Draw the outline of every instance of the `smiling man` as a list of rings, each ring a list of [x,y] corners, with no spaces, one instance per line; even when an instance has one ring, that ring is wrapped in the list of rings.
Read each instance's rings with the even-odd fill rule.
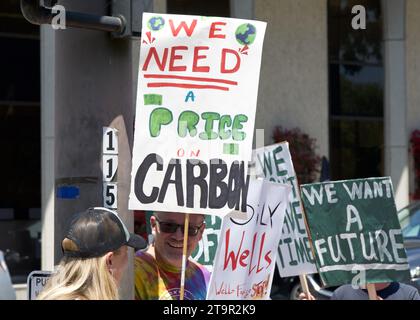
[[[154,238],[154,244],[145,252],[137,252],[135,260],[135,298],[139,300],[154,300],[158,299],[165,300],[179,300],[184,234],[184,228],[185,214],[181,213],[161,212],[155,212],[150,221]],[[184,299],[187,300],[202,300],[206,298],[206,293],[210,275],[205,267],[193,261],[189,258],[186,265]],[[187,250],[188,258],[194,250],[201,239],[205,227],[204,216],[200,214],[191,214],[189,220]]]

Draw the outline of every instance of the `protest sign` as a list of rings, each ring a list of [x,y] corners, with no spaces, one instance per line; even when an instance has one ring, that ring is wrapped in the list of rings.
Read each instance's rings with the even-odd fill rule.
[[[397,216],[392,187],[392,183],[390,177],[383,177],[308,184],[301,186],[301,194],[307,216],[307,220],[316,254],[316,263],[323,281],[327,285],[340,285],[346,283],[359,284],[395,281],[405,281],[409,279],[409,268],[400,227]]]
[[[246,217],[237,218],[234,211],[224,217],[211,278],[207,295],[207,299],[233,299],[237,300],[260,299],[269,299],[274,270],[278,244],[280,237],[280,230],[284,221],[284,217],[288,199],[288,195],[291,191],[291,186],[273,183],[259,179],[250,182]]]
[[[289,202],[286,210],[286,214],[278,249],[279,253],[277,257],[277,265],[281,277],[293,276],[317,272],[305,224],[304,217],[297,179],[290,153],[288,141],[276,144],[254,150],[253,160],[255,167],[255,174],[268,180],[273,182],[291,185],[292,191],[289,195]]]
[[[191,258],[204,266],[212,273],[214,260],[216,253],[220,231],[222,224],[222,220],[220,217],[212,215],[212,216],[206,214],[205,219],[206,226],[203,233],[202,238],[199,242],[196,250],[192,253]]]
[[[254,125],[263,40],[266,26],[265,22],[225,18],[144,13],[143,21],[137,94],[135,127],[129,207],[131,209],[213,214],[222,216],[232,210],[246,211],[247,179],[247,163],[251,158]]]

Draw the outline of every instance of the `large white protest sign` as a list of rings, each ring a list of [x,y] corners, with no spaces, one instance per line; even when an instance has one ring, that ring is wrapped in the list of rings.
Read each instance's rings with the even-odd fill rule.
[[[239,300],[258,299],[268,299],[274,274],[278,243],[280,238],[280,231],[283,223],[288,200],[288,196],[291,191],[291,186],[260,180],[250,180],[248,199],[248,209],[245,218],[236,218],[233,212],[224,217],[222,228],[220,235],[218,247],[208,290],[207,299],[235,299]]]
[[[312,251],[310,247],[309,239],[305,225],[301,199],[296,175],[290,153],[288,141],[276,144],[254,150],[255,174],[273,182],[287,184],[292,187],[292,191],[289,195],[289,203],[287,209],[282,233],[279,244],[279,254],[277,258],[278,269],[282,277],[292,276],[317,272]]]
[[[251,160],[252,144],[262,49],[266,23],[257,21],[225,18],[144,13],[140,57],[136,109],[135,131],[133,152],[131,188],[129,203],[129,209],[152,210],[223,215],[233,210],[246,211],[247,179],[247,161]]]

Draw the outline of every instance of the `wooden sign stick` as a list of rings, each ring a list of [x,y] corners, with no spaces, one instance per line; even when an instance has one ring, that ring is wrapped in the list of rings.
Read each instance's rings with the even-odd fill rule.
[[[188,232],[189,222],[189,214],[185,214],[184,229],[183,250],[182,264],[181,273],[180,294],[180,300],[183,300],[184,298],[185,276],[186,262],[188,258],[187,255]]]
[[[299,274],[300,283],[303,291],[308,298],[311,293],[310,293],[307,281],[306,274],[301,274],[300,276]]]
[[[313,247],[312,242],[311,236],[309,231],[309,227],[307,222],[305,209],[303,205],[301,198],[300,201],[300,206],[305,227],[307,235],[308,235],[309,244],[314,258],[315,256],[315,251]],[[299,274],[300,285],[301,283],[302,290],[308,298],[309,298],[310,293],[307,281],[306,274],[301,274],[300,276]],[[296,174],[296,178],[297,188],[299,193],[301,192],[300,185],[298,181],[297,175]]]
[[[366,286],[368,291],[370,301],[371,300],[377,300],[377,295],[375,285],[372,283],[368,283]]]
[[[307,223],[306,217],[306,213],[301,200],[300,203],[300,207],[302,211],[302,215],[308,237],[309,243],[313,256],[314,258],[315,256],[315,251],[313,247],[312,242],[311,236],[309,231],[309,227]],[[308,298],[311,293],[310,293],[307,281],[306,274],[301,274],[300,276],[299,274],[300,283],[303,291]],[[300,185],[298,184],[299,193],[300,191]],[[296,179],[297,181],[297,176]]]

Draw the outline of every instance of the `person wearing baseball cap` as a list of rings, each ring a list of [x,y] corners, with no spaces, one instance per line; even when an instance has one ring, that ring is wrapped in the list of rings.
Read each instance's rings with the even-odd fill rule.
[[[119,299],[118,287],[128,262],[128,246],[137,250],[147,250],[147,242],[141,237],[128,231],[126,227],[116,212],[102,207],[92,207],[73,216],[66,235],[62,242],[63,257],[55,273],[48,281],[46,286],[36,299],[41,300],[112,300]]]

